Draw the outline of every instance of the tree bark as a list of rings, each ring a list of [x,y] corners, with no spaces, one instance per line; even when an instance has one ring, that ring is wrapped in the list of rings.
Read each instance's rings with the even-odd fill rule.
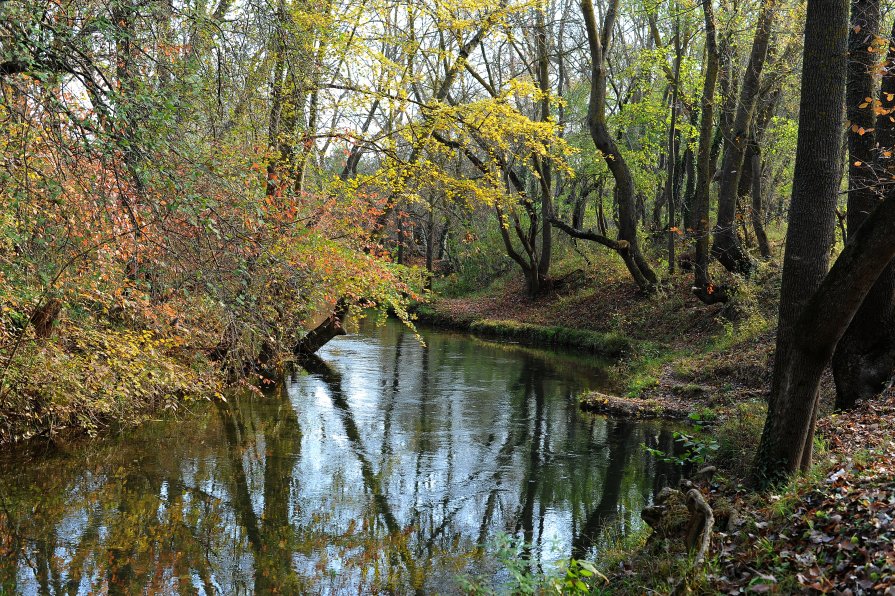
[[[680,79],[680,69],[682,57],[682,46],[680,40],[680,17],[678,16],[675,22],[675,65],[674,70],[671,115],[668,144],[669,154],[667,190],[668,202],[668,266],[670,275],[675,274],[676,259],[675,252],[677,237],[677,216],[676,211],[678,195],[677,175],[678,171],[679,136],[676,129],[677,125]]]
[[[761,75],[766,61],[775,11],[775,0],[763,0],[748,65],[744,77],[731,137],[727,143],[721,168],[718,217],[712,249],[712,253],[729,271],[749,275],[752,269],[751,259],[740,243],[736,229],[736,215],[737,195],[756,104],[759,96]]]
[[[549,221],[553,216],[553,193],[551,168],[548,161],[535,156],[535,166],[538,172],[541,194],[541,250],[538,265],[538,276],[543,279],[548,278],[551,261],[552,249],[552,226]],[[539,121],[547,123],[550,118],[550,98],[551,90],[549,74],[550,58],[548,52],[548,42],[544,11],[536,9],[538,80],[541,97],[539,109]]]
[[[770,408],[756,463],[756,480],[763,486],[810,465],[810,453],[816,416],[817,396],[821,376],[832,357],[835,347],[873,286],[895,257],[895,197],[889,197],[880,204],[853,236],[820,286],[806,304],[797,322],[791,328],[792,337],[786,357],[779,369],[779,388]]]
[[[895,126],[884,112],[876,119],[874,101],[867,101],[874,96],[877,60],[873,45],[879,34],[880,20],[880,0],[853,0],[849,52],[848,86],[846,99],[848,118],[852,125],[848,133],[849,155],[849,188],[847,218],[847,230],[849,234],[860,227],[880,200],[879,180],[887,166],[887,159],[877,152],[877,141],[883,151],[889,151],[895,143]],[[837,392],[836,407],[841,410],[850,409],[860,401],[880,393],[895,371],[895,267],[890,266],[875,284],[837,347],[832,363]],[[893,104],[886,93],[895,93],[895,74],[892,70],[895,59],[895,50],[890,47],[878,106],[888,112]]]
[[[770,259],[772,256],[770,245],[764,225],[763,188],[762,165],[761,154],[757,146],[754,143],[749,150],[748,157],[751,162],[751,202],[750,217],[761,256],[765,259]]]
[[[277,9],[277,26],[272,34],[276,37],[272,42],[273,51],[275,54],[273,70],[271,77],[271,97],[270,110],[268,116],[268,150],[277,155],[270,155],[267,167],[266,193],[268,197],[273,197],[276,193],[279,186],[279,178],[283,172],[279,172],[280,159],[280,131],[284,90],[285,52],[284,44],[281,38],[284,33],[280,29],[285,19],[285,4],[281,0]]]
[[[294,353],[300,357],[306,357],[315,354],[318,350],[335,337],[346,334],[343,324],[345,318],[348,314],[349,310],[349,303],[344,299],[340,299],[337,303],[332,313],[314,329],[307,333],[298,343],[294,349]]]
[[[754,479],[762,485],[779,480],[808,463],[820,376],[829,362],[835,346],[867,291],[895,252],[895,201],[886,203],[872,225],[865,225],[843,252],[832,271],[827,275],[841,167],[840,152],[848,47],[848,0],[809,0],[806,21],[798,142],[783,271],[776,352],[768,414],[754,469]]]

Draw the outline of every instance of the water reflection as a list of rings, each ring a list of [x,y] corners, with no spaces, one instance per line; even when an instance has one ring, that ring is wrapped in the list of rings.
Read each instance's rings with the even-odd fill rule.
[[[608,420],[579,414],[575,401],[578,390],[607,386],[606,368],[588,359],[480,341],[442,332],[425,332],[425,348],[404,328],[391,323],[381,328],[366,326],[363,334],[338,339],[279,390],[263,398],[248,397],[212,406],[197,406],[195,414],[178,421],[153,423],[124,435],[39,454],[7,454],[0,469],[0,592],[63,594],[148,592],[205,594],[454,591],[457,573],[490,573],[498,582],[501,576],[484,547],[500,532],[515,534],[531,545],[529,554],[539,565],[563,558],[596,556],[608,533],[625,533],[639,526],[639,511],[665,483],[675,480],[675,469],[644,454],[641,444],[668,449],[674,443],[670,429],[660,424]]]

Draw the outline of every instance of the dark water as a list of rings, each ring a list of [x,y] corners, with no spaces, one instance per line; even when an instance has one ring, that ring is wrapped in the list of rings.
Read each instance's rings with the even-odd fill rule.
[[[261,593],[455,592],[457,574],[480,574],[499,584],[502,574],[490,550],[499,534],[515,535],[531,544],[530,557],[543,566],[570,556],[595,558],[607,539],[640,527],[639,511],[676,471],[646,454],[641,445],[670,448],[672,431],[662,424],[611,420],[580,414],[574,397],[581,389],[607,387],[606,368],[593,360],[424,330],[426,349],[406,330],[392,322],[379,329],[365,323],[362,334],[337,339],[324,349],[312,375],[296,375],[282,389],[266,397],[233,399],[226,405],[201,404],[181,420],[151,423],[119,436],[73,445],[47,454],[6,454],[0,464],[0,593],[224,594]]]

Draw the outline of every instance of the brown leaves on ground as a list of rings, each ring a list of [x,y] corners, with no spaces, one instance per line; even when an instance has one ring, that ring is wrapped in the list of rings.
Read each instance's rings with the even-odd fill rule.
[[[817,429],[819,435],[825,440],[831,451],[839,453],[851,453],[858,449],[866,448],[886,437],[890,438],[895,436],[895,390],[889,388],[884,394],[877,398],[858,405],[856,409],[846,413],[832,415],[819,421]]]
[[[705,307],[692,294],[690,281],[684,277],[674,278],[674,285],[665,288],[666,295],[659,301],[641,295],[628,278],[607,279],[594,275],[580,273],[584,278],[576,283],[557,284],[560,288],[548,295],[532,298],[527,295],[524,282],[515,278],[483,295],[459,298],[439,298],[434,305],[438,311],[456,320],[501,319],[547,326],[557,326],[603,332],[618,332],[634,339],[643,339],[672,344],[684,344],[695,341],[700,342],[723,330],[723,324],[718,317],[721,306]]]
[[[832,447],[822,477],[798,482],[792,494],[770,497],[771,503],[748,512],[739,530],[720,535],[719,573],[710,578],[713,588],[724,593],[735,594],[757,592],[789,593],[882,594],[895,596],[895,442],[892,431],[895,427],[895,394],[889,392],[851,412],[827,418],[819,423],[820,433]]]

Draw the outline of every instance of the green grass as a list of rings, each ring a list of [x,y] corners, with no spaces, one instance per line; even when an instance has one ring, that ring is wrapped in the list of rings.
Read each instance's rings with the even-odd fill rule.
[[[473,321],[454,317],[446,313],[437,310],[426,304],[416,304],[411,308],[411,312],[416,316],[416,320],[425,324],[436,327],[441,327],[463,331],[468,331]]]
[[[578,329],[573,329],[557,326],[542,326],[512,321],[490,320],[476,320],[469,325],[469,329],[472,333],[484,337],[513,340],[532,345],[568,348],[611,357],[618,357],[631,352],[633,347],[630,339],[615,333],[604,333]]]

